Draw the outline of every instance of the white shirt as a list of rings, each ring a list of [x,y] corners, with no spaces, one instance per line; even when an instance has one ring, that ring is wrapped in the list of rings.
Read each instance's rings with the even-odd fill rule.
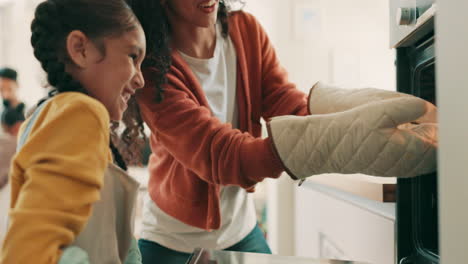
[[[173,250],[190,253],[196,248],[224,249],[234,245],[247,236],[255,227],[257,220],[252,196],[239,186],[223,186],[220,195],[221,224],[220,228],[211,232],[185,224],[162,211],[147,194],[144,202],[141,238],[154,242]],[[235,49],[230,37],[224,38],[221,34],[221,27],[218,23],[216,44],[213,57],[209,59],[200,59],[191,57],[180,52],[182,57],[188,64],[197,77],[204,91],[212,113],[217,118],[223,122],[232,124],[234,128],[238,127],[238,116],[236,94],[236,87],[237,59]]]

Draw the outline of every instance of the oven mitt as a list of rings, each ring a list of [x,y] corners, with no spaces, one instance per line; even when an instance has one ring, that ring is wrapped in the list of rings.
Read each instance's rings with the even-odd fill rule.
[[[78,247],[74,246],[70,246],[65,249],[64,250],[58,264],[90,264],[89,258],[87,253],[82,249]],[[126,258],[124,264],[142,264],[142,258],[135,238],[133,238]]]
[[[402,93],[372,88],[350,89],[345,89],[323,83],[324,82],[317,82],[311,89],[309,93],[309,98],[308,103],[310,114],[324,114],[342,112],[358,106],[373,102],[402,97],[414,97],[414,96]],[[427,113],[416,122],[425,123],[437,123],[437,119],[436,112],[437,108],[433,105],[429,103]]]
[[[336,173],[349,174],[360,173],[377,176],[411,177],[436,171],[437,127],[436,123],[427,123],[418,125],[407,124],[419,119],[424,119],[432,109],[432,105],[424,100],[411,96],[397,96],[374,102],[368,102],[360,106],[352,107],[348,110],[335,113],[304,116],[282,116],[273,118],[267,123],[269,135],[273,145],[286,171],[294,179],[303,179],[309,176],[327,173]]]

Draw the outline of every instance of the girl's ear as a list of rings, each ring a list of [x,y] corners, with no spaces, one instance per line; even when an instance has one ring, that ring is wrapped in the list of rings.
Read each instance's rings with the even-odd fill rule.
[[[67,35],[66,42],[66,50],[67,54],[71,61],[74,65],[80,68],[84,68],[88,65],[89,55],[89,47],[90,41],[86,35],[82,31],[74,30]]]

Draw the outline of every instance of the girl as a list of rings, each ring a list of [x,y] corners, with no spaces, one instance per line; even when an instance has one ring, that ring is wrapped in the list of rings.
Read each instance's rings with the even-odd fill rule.
[[[275,116],[292,115],[306,116],[311,113],[306,95],[299,91],[288,79],[264,30],[253,16],[242,11],[229,13],[230,4],[237,1],[209,0],[129,0],[146,33],[148,50],[143,69],[146,85],[138,96],[143,118],[151,130],[151,147],[153,152],[149,162],[149,196],[144,205],[142,233],[139,243],[144,263],[183,263],[195,247],[237,251],[270,253],[270,249],[257,225],[252,197],[246,192],[253,191],[255,184],[268,177],[277,178],[286,170],[301,176],[311,176],[313,171],[304,169],[325,167],[320,164],[327,160],[343,162],[354,154],[350,149],[342,150],[338,159],[330,159],[323,155],[314,155],[314,139],[324,143],[317,151],[321,154],[334,149],[332,144],[340,144],[344,129],[339,124],[332,126],[334,117],[324,115],[309,136],[298,133],[279,133],[293,137],[285,140],[278,140],[278,131],[289,116],[276,121],[271,128],[272,136],[262,140],[260,118],[267,120]],[[396,110],[395,106],[404,101],[402,110],[414,113],[415,119],[424,114],[432,107],[415,98],[392,101],[378,111]],[[416,173],[431,170],[435,160],[435,147],[419,138],[414,142],[422,143],[412,149],[418,155],[428,150],[428,167]],[[372,146],[372,142],[344,142],[343,146]],[[314,121],[314,116],[293,119],[301,122],[300,127]],[[355,132],[367,132],[366,122],[358,122]],[[404,144],[389,144],[399,149],[389,156],[394,157],[404,149]],[[390,141],[376,133],[371,138],[385,144]],[[304,163],[295,162],[294,155],[312,158]],[[349,114],[356,117],[366,112],[358,107]],[[289,146],[306,146],[310,149],[287,150]],[[327,172],[337,172],[344,165],[339,163]],[[357,169],[353,168],[353,173],[368,171],[361,167]],[[348,135],[346,139],[365,138]],[[369,159],[369,152],[364,152],[363,157]],[[288,139],[299,140],[288,145]],[[402,111],[388,111],[395,114]],[[395,97],[395,92],[387,97]],[[320,92],[318,87],[313,94]]]
[[[145,53],[145,36],[137,19],[123,0],[47,0],[38,5],[31,27],[32,32],[31,41],[35,55],[46,72],[49,84],[54,88],[49,99],[41,103],[22,128],[19,141],[19,151],[13,161],[10,173],[12,197],[8,232],[1,253],[0,262],[5,264],[22,263],[118,263],[139,263],[134,251],[129,252],[132,242],[132,214],[137,185],[125,172],[112,164],[112,154],[121,167],[125,168],[124,160],[110,141],[110,122],[121,120],[129,100],[138,88],[143,87],[144,82],[140,69]],[[140,130],[135,122],[128,122],[136,125],[132,129],[137,133],[128,133],[137,137]]]

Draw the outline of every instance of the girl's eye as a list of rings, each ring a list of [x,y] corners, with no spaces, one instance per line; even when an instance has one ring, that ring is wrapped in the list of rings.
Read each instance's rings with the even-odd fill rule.
[[[135,60],[139,57],[135,54],[131,54],[128,56],[132,58],[132,60]]]

